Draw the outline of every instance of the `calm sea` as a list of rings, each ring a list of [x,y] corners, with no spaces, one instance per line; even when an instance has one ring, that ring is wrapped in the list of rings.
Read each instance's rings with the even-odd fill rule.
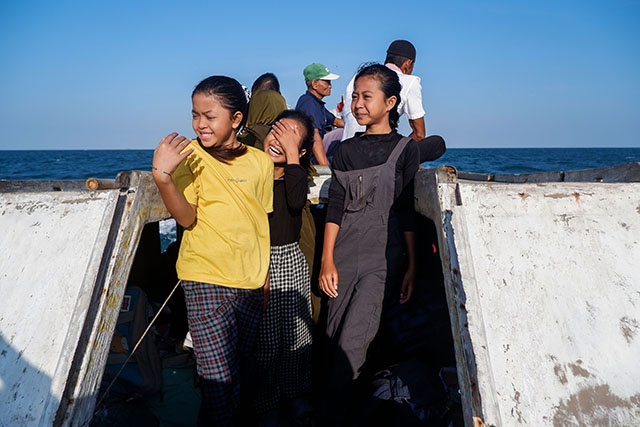
[[[530,173],[550,171],[563,171],[596,168],[632,162],[640,162],[640,148],[540,148],[532,149],[449,149],[444,156],[436,161],[423,164],[426,168],[444,164],[452,165],[461,171],[483,173]],[[143,170],[150,171],[153,154],[153,150],[68,150],[46,151],[0,151],[0,179],[20,180],[25,179],[62,179],[84,180],[90,177],[105,178],[114,178],[118,172],[125,170]],[[160,222],[162,251],[175,239],[176,229],[173,220]]]
[[[640,147],[636,148],[537,148],[467,149],[449,149],[444,156],[436,161],[423,164],[426,168],[444,164],[452,165],[461,171],[481,173],[529,173],[551,171],[563,171],[596,168],[632,162],[640,162]],[[0,151],[0,179],[78,179],[83,180],[90,177],[105,178],[114,178],[119,171],[128,170],[151,170],[153,150],[63,150],[49,151],[40,151]]]

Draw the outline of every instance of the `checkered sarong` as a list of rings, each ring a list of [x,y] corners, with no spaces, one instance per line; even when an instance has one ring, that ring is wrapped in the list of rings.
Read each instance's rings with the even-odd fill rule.
[[[247,359],[251,357],[254,349],[262,311],[263,297],[263,287],[253,290],[226,287],[212,284],[188,281],[182,281],[187,307],[189,328],[192,336],[194,353],[196,357],[198,374],[201,378],[202,406],[200,417],[205,416],[221,425],[227,423],[233,417],[239,401],[240,387],[240,357]]]
[[[292,243],[287,245],[271,247],[269,297],[267,309],[262,318],[257,347],[258,374],[260,382],[256,395],[256,411],[261,414],[277,407],[281,397],[295,398],[310,391],[311,361],[311,330],[312,326],[310,292],[310,281],[308,265],[297,243]]]

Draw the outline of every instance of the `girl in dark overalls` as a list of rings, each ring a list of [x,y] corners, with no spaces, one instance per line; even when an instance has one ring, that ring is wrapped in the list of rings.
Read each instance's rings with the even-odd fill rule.
[[[375,64],[361,69],[356,77],[352,105],[352,111],[358,122],[367,127],[365,132],[342,142],[336,153],[332,164],[333,174],[330,186],[319,286],[330,297],[328,307],[327,333],[333,345],[326,399],[331,412],[326,415],[340,421],[348,408],[352,381],[356,379],[365,360],[368,347],[378,330],[384,298],[399,298],[401,303],[408,301],[412,293],[416,268],[414,255],[415,237],[413,230],[413,178],[419,166],[419,154],[417,144],[409,138],[403,137],[396,132],[401,88],[397,74],[383,65]]]

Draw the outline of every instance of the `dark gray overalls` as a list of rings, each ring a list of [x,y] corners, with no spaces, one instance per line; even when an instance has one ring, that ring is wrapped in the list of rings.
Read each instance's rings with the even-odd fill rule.
[[[364,364],[368,347],[378,331],[385,292],[396,289],[399,298],[398,279],[403,266],[404,242],[397,216],[389,213],[394,202],[396,162],[411,138],[404,137],[397,144],[385,163],[370,168],[348,171],[334,171],[336,179],[345,188],[344,212],[334,251],[334,260],[338,274],[338,296],[328,301],[327,333],[333,344],[335,353],[332,358],[329,381],[329,393],[343,394]]]

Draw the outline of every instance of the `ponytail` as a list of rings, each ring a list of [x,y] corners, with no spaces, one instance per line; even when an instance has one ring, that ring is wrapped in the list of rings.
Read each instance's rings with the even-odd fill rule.
[[[389,112],[389,124],[392,130],[397,130],[399,119],[399,113],[397,108],[400,103],[401,97],[400,98],[401,85],[399,79],[398,74],[385,66],[377,63],[371,64],[364,64],[357,73],[355,81],[364,76],[369,76],[379,81],[381,89],[387,99],[392,96],[396,96],[396,103]]]

